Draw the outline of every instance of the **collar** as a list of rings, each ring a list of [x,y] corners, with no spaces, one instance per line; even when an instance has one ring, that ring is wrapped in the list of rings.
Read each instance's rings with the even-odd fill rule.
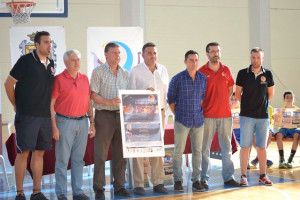
[[[205,69],[210,69],[211,70],[209,67],[209,61],[207,61],[207,62],[204,66]],[[219,69],[223,69],[224,67],[224,65],[219,61],[220,68]],[[218,71],[219,71],[220,70],[218,70]]]
[[[252,66],[251,64],[247,69],[247,73],[248,73],[252,72],[251,68]],[[265,73],[265,69],[261,66],[261,70],[264,74]]]
[[[74,78],[68,73],[67,69],[66,68],[63,72],[64,76],[69,79],[76,79]],[[80,77],[81,76],[79,72],[77,72],[77,79],[76,77],[77,81]]]
[[[36,50],[33,50],[32,53],[33,56],[36,61],[42,64],[43,64],[39,58],[36,52]],[[49,66],[50,62],[50,58],[48,57],[45,58],[49,61],[47,63]]]
[[[144,61],[142,64],[142,65],[150,71],[149,68],[145,63]],[[157,67],[157,62],[155,65],[155,72],[158,68]]]
[[[104,65],[105,67],[111,71],[110,67],[107,61],[106,61]],[[118,65],[118,70],[121,68],[119,64]]]

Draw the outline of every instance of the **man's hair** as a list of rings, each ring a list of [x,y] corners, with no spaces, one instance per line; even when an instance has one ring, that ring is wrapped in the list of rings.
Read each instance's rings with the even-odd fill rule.
[[[142,48],[142,53],[144,53],[146,48],[149,47],[156,47],[156,46],[153,42],[149,42],[145,44],[144,44]]]
[[[112,48],[117,47],[121,47],[116,43],[111,42],[109,43],[105,46],[104,52],[107,53],[108,53],[109,49]]]
[[[188,56],[191,54],[195,54],[199,56],[198,52],[197,52],[193,50],[190,50],[186,52],[185,56],[185,60],[187,60]]]
[[[291,94],[294,98],[295,96],[293,92],[293,91],[288,91],[284,92],[284,95],[283,96],[285,100],[286,95]]]
[[[37,31],[34,38],[34,43],[36,43],[40,44],[40,42],[41,36],[50,36],[50,33],[46,31],[39,31],[41,32]]]
[[[206,48],[206,52],[209,53],[209,47],[212,46],[220,46],[219,43],[215,42],[210,42],[212,43],[207,44]]]
[[[251,49],[250,54],[252,54],[254,52],[262,52],[260,53],[264,54],[263,50],[259,47],[255,47]]]
[[[80,60],[81,58],[81,54],[78,50],[72,49],[74,50],[69,50],[65,52],[63,56],[63,60],[66,61],[70,58],[68,57],[75,53],[78,57]]]

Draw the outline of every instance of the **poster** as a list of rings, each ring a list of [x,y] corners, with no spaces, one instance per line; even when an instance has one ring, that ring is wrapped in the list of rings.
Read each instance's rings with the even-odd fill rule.
[[[52,49],[50,53],[49,57],[54,60],[55,75],[60,73],[66,68],[63,60],[63,56],[66,50],[65,37],[65,32],[63,26],[23,26],[19,27],[10,27],[10,43],[11,61],[11,65],[14,66],[18,59],[23,55],[27,54],[31,52],[35,49],[34,38],[36,31],[45,31],[49,32],[52,40]]]
[[[160,101],[158,101],[159,97],[159,91],[153,92],[146,90],[119,90],[119,98],[121,99],[120,112],[123,150],[123,154],[124,158],[137,157],[156,157],[165,155],[164,151],[163,132],[161,114]]]
[[[174,184],[173,179],[173,159],[174,149],[174,145],[166,145],[165,148],[164,166],[164,185],[172,185]]]
[[[300,109],[290,108],[274,108],[274,117],[273,115],[274,121],[274,125],[275,127],[288,128],[299,128],[300,126]]]
[[[240,109],[233,109],[231,110],[232,114],[233,124],[233,129],[238,129],[240,128],[239,119]]]

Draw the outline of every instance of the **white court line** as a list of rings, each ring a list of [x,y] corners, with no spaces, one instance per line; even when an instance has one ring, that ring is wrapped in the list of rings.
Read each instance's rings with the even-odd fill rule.
[[[272,187],[268,186],[265,186],[265,188],[273,190],[282,194],[285,198],[285,200],[291,200],[291,198],[289,194],[285,192],[275,188],[271,186]]]

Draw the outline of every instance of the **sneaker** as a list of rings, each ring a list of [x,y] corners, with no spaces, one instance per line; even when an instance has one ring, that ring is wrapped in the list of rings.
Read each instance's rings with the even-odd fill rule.
[[[292,163],[293,162],[288,162],[287,164],[286,162],[286,167],[289,168],[293,168]]]
[[[44,195],[42,192],[40,192],[36,194],[31,194],[30,200],[48,200]]]
[[[115,195],[120,196],[128,197],[131,196],[130,192],[124,188],[122,188],[119,190],[114,192]]]
[[[279,165],[279,169],[282,169],[287,168],[285,161],[283,160],[284,161],[280,161]]]
[[[266,162],[267,168],[270,168],[273,164],[273,162],[271,160],[267,160],[267,164]]]
[[[63,194],[61,195],[60,195],[56,198],[59,200],[68,200],[66,196]]]
[[[251,161],[251,164],[255,167],[257,167],[258,163],[259,163],[258,158],[255,158],[255,159]]]
[[[104,191],[102,190],[97,190],[95,195],[95,199],[98,200],[104,200],[105,198]]]
[[[233,179],[230,180],[226,182],[224,182],[224,185],[234,187],[239,187],[240,185],[238,182]]]
[[[26,198],[24,194],[23,193],[18,195],[15,197],[15,200],[26,200]]]
[[[206,180],[201,180],[201,185],[206,189],[208,189],[209,188],[208,183]]]
[[[205,188],[201,185],[199,181],[195,181],[192,186],[192,189],[195,191],[200,192],[204,192],[205,190]]]
[[[248,185],[247,178],[245,176],[241,176],[240,185],[240,186],[245,187],[249,186]]]
[[[146,194],[144,188],[142,187],[137,187],[135,188],[134,188],[133,192],[135,193],[133,194],[141,195],[145,195]]]
[[[77,195],[73,196],[73,200],[90,200],[90,198],[86,195],[84,193]]]
[[[164,186],[163,184],[159,184],[153,187],[154,192],[161,193],[168,193],[168,191]]]
[[[180,181],[176,181],[174,185],[174,191],[179,192],[184,192],[183,185],[182,187],[182,182]]]
[[[263,176],[265,177],[259,178],[259,183],[261,183],[267,186],[271,186],[273,184],[270,180],[267,175]]]

